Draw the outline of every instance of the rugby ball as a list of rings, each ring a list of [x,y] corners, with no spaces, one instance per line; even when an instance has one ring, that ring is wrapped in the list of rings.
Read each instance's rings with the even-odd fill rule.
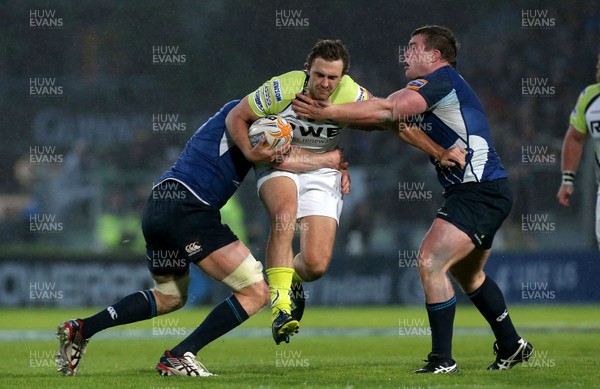
[[[265,148],[276,149],[289,144],[292,140],[292,126],[283,117],[275,116],[268,116],[257,120],[249,127],[249,136],[250,142],[253,147],[261,141],[261,139],[266,138]]]

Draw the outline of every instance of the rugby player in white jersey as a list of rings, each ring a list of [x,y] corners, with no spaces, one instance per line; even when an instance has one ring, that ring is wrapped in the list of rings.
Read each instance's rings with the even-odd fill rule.
[[[557,196],[560,204],[568,207],[570,204],[570,197],[574,191],[574,180],[577,169],[582,156],[584,146],[587,139],[591,137],[596,161],[595,165],[596,175],[596,185],[600,185],[600,62],[600,55],[598,55],[596,78],[597,83],[589,85],[582,91],[574,108],[570,116],[570,123],[564,138],[562,152],[561,164],[562,172],[562,181]],[[600,249],[600,190],[598,188],[596,206],[596,236],[598,245]]]
[[[259,166],[262,161],[254,158],[248,136],[249,125],[260,117],[271,115],[282,115],[294,128],[292,145],[316,153],[331,151],[336,148],[340,132],[347,125],[338,121],[323,120],[319,121],[300,119],[292,109],[291,102],[297,93],[304,93],[314,99],[332,104],[341,104],[372,99],[371,93],[348,77],[349,53],[340,40],[321,40],[315,45],[307,57],[304,71],[294,71],[274,77],[253,92],[228,114],[226,124],[232,137],[247,159],[255,163],[258,193],[269,215],[271,226],[266,253],[267,273],[270,289],[272,313],[272,331],[276,345],[283,341],[289,342],[290,336],[297,332],[304,308],[304,294],[301,283],[316,280],[323,276],[330,264],[337,226],[342,208],[343,195],[350,187],[341,187],[343,169],[320,168],[304,173],[293,173],[276,168]],[[461,159],[452,151],[444,150],[424,135],[413,143],[427,153],[439,156],[443,163],[455,165],[450,159]],[[293,236],[298,228],[300,236],[300,252],[294,257],[292,247]]]

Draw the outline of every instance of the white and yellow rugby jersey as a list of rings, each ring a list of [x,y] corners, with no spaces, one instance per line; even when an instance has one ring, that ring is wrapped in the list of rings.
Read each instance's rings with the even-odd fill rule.
[[[574,126],[576,130],[582,133],[588,133],[592,139],[596,162],[595,167],[596,177],[596,181],[600,186],[600,97],[600,83],[587,86],[583,91],[582,91],[574,108],[570,116],[570,124]]]
[[[315,152],[326,152],[334,149],[337,144],[340,131],[348,124],[331,121],[318,121],[299,118],[291,108],[291,101],[295,98],[295,94],[302,92],[308,82],[308,75],[303,71],[293,71],[279,76],[273,77],[256,90],[247,96],[250,107],[257,116],[262,117],[270,115],[281,115],[293,126],[293,138],[292,145],[308,149]],[[371,99],[372,95],[348,76],[344,75],[330,99],[332,104],[342,104]]]

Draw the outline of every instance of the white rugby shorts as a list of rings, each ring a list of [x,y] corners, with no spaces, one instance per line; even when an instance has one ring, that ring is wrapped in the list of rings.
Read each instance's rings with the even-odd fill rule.
[[[259,191],[262,184],[268,180],[275,177],[288,177],[294,181],[297,189],[298,205],[297,219],[307,216],[324,216],[334,218],[339,225],[339,218],[342,210],[343,202],[343,198],[341,190],[341,173],[337,170],[329,168],[324,168],[302,173],[295,173],[264,167],[257,167],[255,170],[257,181],[257,192]]]

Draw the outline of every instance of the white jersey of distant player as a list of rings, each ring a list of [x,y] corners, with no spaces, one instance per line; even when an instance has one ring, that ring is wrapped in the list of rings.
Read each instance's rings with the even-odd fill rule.
[[[595,157],[595,164],[596,182],[600,187],[600,83],[591,85],[585,88],[580,95],[576,104],[571,114],[570,122],[580,133],[588,133],[592,141]]]

